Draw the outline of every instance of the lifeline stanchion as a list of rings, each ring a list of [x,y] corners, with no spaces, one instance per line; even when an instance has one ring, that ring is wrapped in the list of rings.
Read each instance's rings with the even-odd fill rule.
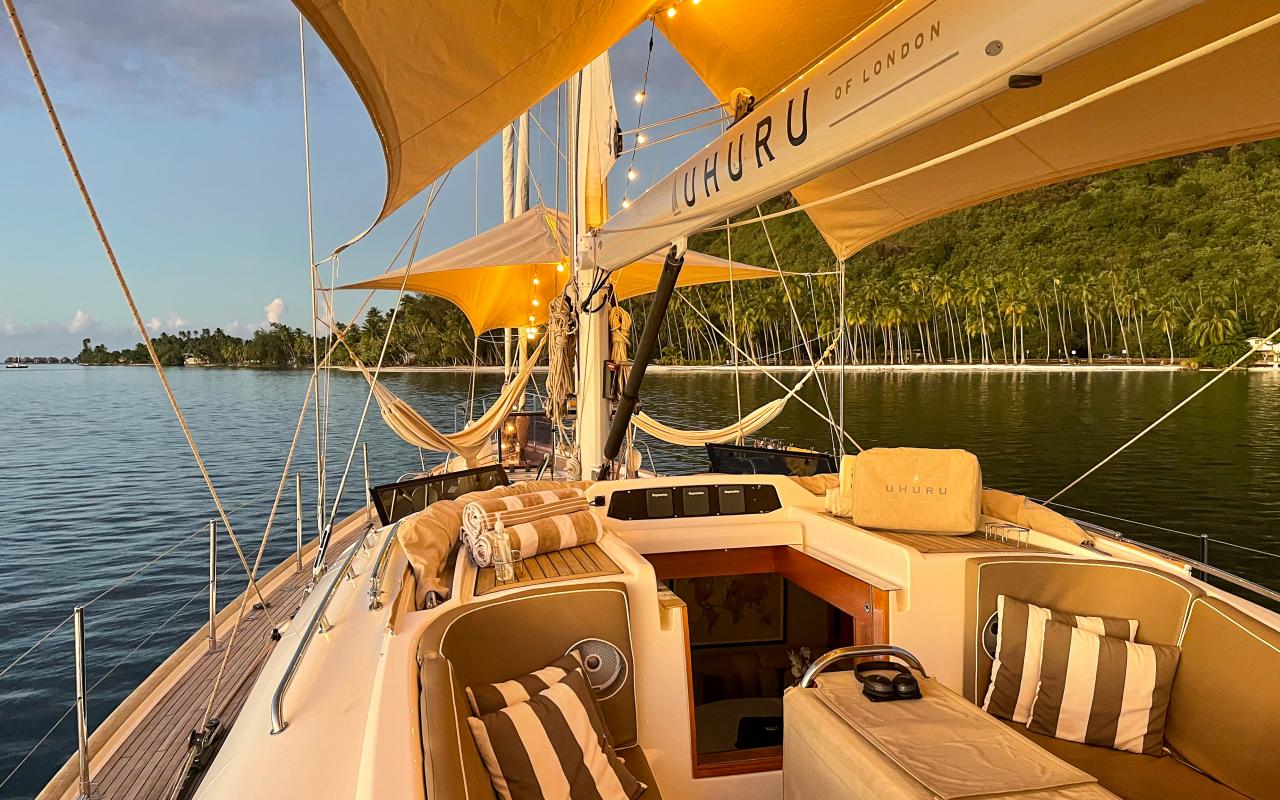
[[[371,486],[369,476],[368,452],[367,443],[362,443],[362,454],[364,474],[365,499],[367,518],[371,526],[373,519]]]
[[[77,750],[79,774],[79,792],[77,800],[93,800],[94,796],[90,777],[88,743],[84,619],[84,607],[76,606],[73,613],[74,628],[77,732],[78,742]]]
[[[217,651],[217,634],[216,627],[217,605],[217,553],[216,520],[210,518],[209,522],[208,599],[208,612],[209,620],[208,639],[210,652]]]
[[[295,533],[296,543],[296,557],[297,570],[300,574],[303,570],[302,548],[303,544],[303,525],[302,504],[301,473],[295,473],[296,515]]]

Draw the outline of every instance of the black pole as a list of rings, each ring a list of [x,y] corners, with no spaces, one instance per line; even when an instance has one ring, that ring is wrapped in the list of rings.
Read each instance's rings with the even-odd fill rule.
[[[607,480],[610,476],[612,463],[618,456],[639,398],[639,392],[647,368],[652,358],[662,324],[684,261],[684,255],[677,255],[677,248],[674,244],[667,254],[641,338],[637,346],[634,359],[613,418],[604,449],[604,461],[600,468],[599,480]]]

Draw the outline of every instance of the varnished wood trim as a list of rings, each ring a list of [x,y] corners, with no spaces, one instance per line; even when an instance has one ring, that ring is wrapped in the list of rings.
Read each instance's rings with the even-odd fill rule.
[[[694,766],[693,773],[695,779],[781,770],[783,766],[782,746],[773,746],[722,753],[713,753],[701,754]]]

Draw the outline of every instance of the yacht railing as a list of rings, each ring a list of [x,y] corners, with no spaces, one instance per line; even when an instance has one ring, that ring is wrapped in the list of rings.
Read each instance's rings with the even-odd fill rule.
[[[271,709],[271,734],[276,735],[283,732],[288,726],[283,707],[288,690],[317,632],[326,632],[332,628],[325,616],[329,605],[339,586],[346,580],[352,577],[351,566],[354,559],[364,548],[364,541],[373,529],[372,522],[365,522],[366,528],[352,545],[339,570],[326,589],[306,627],[303,629],[300,640],[273,695]]]
[[[381,608],[382,581],[381,577],[393,544],[397,541],[397,532],[400,522],[397,521],[385,538],[376,556],[370,571],[369,590],[369,608],[372,612]]]
[[[66,720],[75,714],[77,718],[77,759],[80,765],[79,787],[93,786],[88,773],[87,730],[87,703],[94,693],[137,653],[155,638],[171,628],[174,621],[203,596],[208,597],[209,619],[203,624],[209,626],[209,645],[212,650],[217,647],[213,624],[217,608],[217,582],[242,569],[238,560],[219,570],[215,544],[216,522],[211,520],[196,528],[84,602],[77,603],[73,612],[46,631],[0,670],[0,682],[34,655],[69,623],[74,623],[75,661],[77,696],[16,764],[0,780],[0,793]],[[84,632],[92,617],[87,612],[125,586],[150,571],[185,546],[202,537],[208,537],[208,571],[188,597],[156,627],[136,642],[113,664],[89,685],[85,666]],[[274,494],[276,487],[270,487],[227,510],[233,515]],[[301,510],[300,478],[295,478],[295,486],[299,494],[296,509]],[[288,557],[300,560],[302,544],[299,535],[297,541],[298,552]]]

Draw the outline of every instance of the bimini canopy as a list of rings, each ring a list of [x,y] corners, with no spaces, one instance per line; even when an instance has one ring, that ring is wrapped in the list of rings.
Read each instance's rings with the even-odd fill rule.
[[[378,220],[386,217],[511,121],[635,27],[654,7],[652,0],[507,0],[481,3],[458,0],[293,0],[341,65],[367,108],[382,144],[387,168],[387,191]]]
[[[477,335],[493,328],[546,324],[549,301],[563,290],[571,272],[562,266],[568,263],[570,222],[564,213],[539,205],[510,221],[402,269],[388,272],[373,279],[338,287],[342,289],[386,289],[419,292],[448,299],[462,310]],[[777,271],[734,262],[689,250],[677,285],[683,286],[778,277]],[[610,278],[619,300],[650,293],[655,290],[665,257],[660,254],[639,261],[614,272]]]
[[[837,256],[843,258],[896,231],[945,213],[1024,190],[1129,164],[1280,135],[1280,25],[1263,26],[1209,52],[1197,53],[1277,14],[1277,3],[1257,0],[1219,0],[1197,3],[1148,1],[1134,4],[1134,13],[1177,12],[1042,72],[1043,83],[1033,88],[1007,89],[883,146],[794,189],[796,198],[804,204],[889,178],[870,189],[807,210]],[[762,98],[793,78],[878,15],[911,17],[922,3],[875,0],[805,0],[791,3],[711,2],[681,6],[678,15],[657,17],[662,30],[720,101],[726,101],[739,86]],[[1052,119],[934,166],[898,178],[903,172],[1057,111],[1066,111]],[[1069,111],[1071,104],[1182,58],[1185,62]],[[935,6],[927,20],[954,27],[953,12]]]

